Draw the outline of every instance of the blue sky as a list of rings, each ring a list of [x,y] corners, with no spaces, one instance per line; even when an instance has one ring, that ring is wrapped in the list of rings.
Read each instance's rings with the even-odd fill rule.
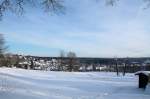
[[[150,15],[150,9],[143,10],[145,5],[142,1],[144,0],[120,0],[117,5],[113,7],[105,5],[104,0],[100,0],[98,3],[93,0],[65,0],[64,4],[66,7],[66,11],[65,9],[66,14],[62,15],[57,15],[45,13],[40,10],[41,9],[36,8],[32,9],[28,8],[27,9],[24,15],[20,17],[10,13],[5,14],[2,21],[0,21],[0,33],[4,34],[6,40],[6,44],[10,47],[9,48],[8,52],[28,55],[47,56],[59,56],[60,50],[68,51],[72,51],[76,52],[77,56],[84,57],[127,57],[131,57],[150,56],[150,19],[149,21]]]

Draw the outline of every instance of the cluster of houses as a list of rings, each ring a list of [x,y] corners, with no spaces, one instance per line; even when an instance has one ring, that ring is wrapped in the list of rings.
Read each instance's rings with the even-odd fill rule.
[[[126,65],[126,71],[129,72],[135,72],[141,70],[150,70],[150,58],[121,58],[119,59],[118,57],[117,61],[113,58],[83,58],[78,57],[75,59],[79,62],[75,62],[78,64],[69,63],[71,64],[77,68],[77,71],[116,71],[116,66],[118,67],[121,72],[123,66],[124,68]],[[41,70],[54,71],[65,71],[67,70],[67,66],[69,66],[69,64],[63,64],[63,62],[68,60],[70,58],[64,57],[65,58],[59,57],[39,57],[33,56],[15,55],[11,55],[11,57],[14,61],[15,59],[15,64],[13,64],[13,67],[17,67],[27,69]]]
[[[58,68],[59,64],[58,60],[54,59],[48,60],[41,59],[37,59],[33,57],[27,57],[29,58],[25,57],[24,56],[24,61],[20,61],[18,65],[19,65],[19,67],[27,69],[41,70],[45,70],[50,71],[59,69]]]

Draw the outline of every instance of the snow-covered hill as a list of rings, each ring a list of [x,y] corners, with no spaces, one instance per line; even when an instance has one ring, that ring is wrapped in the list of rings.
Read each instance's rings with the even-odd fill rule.
[[[145,91],[141,89],[138,89],[138,78],[132,74],[127,74],[127,76],[123,77],[124,76],[117,77],[115,73],[93,72],[82,72],[84,73],[76,72],[59,72],[41,71],[25,70],[21,69],[1,68],[0,69],[0,99],[150,99],[150,86],[148,86],[148,87]]]

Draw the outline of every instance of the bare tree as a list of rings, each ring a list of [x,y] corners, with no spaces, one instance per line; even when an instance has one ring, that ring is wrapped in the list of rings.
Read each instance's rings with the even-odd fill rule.
[[[122,0],[104,0],[106,1],[106,5],[114,6],[120,1]],[[145,4],[143,8],[144,9],[146,9],[150,7],[150,0],[143,0],[143,4],[144,2]],[[96,0],[98,1],[100,0]]]
[[[68,52],[67,56],[68,60],[67,63],[68,67],[68,71],[71,71],[69,72],[73,71],[77,71],[78,70],[77,61],[76,54],[73,52]]]
[[[19,58],[19,55],[15,54],[17,55],[13,55],[12,59],[11,64],[19,68],[21,68],[20,64],[18,63],[22,61],[23,60]]]
[[[34,69],[34,63],[33,59],[30,59],[30,64],[31,62],[30,67],[30,69]]]
[[[5,40],[2,33],[1,35],[0,33],[0,56],[2,56],[6,50],[7,48],[5,45]]]
[[[63,70],[63,68],[65,64],[65,59],[64,61],[65,53],[62,49],[60,52],[60,56],[58,69],[59,71]]]
[[[113,6],[120,0],[106,0],[106,5],[110,5]]]
[[[128,58],[125,58],[124,63],[123,71],[123,75],[124,77],[126,73],[126,69],[128,64]]]
[[[92,70],[95,71],[96,71],[96,64],[94,63],[92,63]]]
[[[15,13],[21,15],[25,12],[25,8],[30,5],[30,6],[34,7],[43,8],[44,11],[48,12],[52,12],[56,13],[59,12],[63,12],[64,7],[63,4],[63,0],[0,0],[0,18],[2,18],[2,16],[3,16],[5,12],[10,12]]]
[[[119,73],[118,64],[118,60],[119,59],[115,58],[115,67],[117,75],[118,77]]]
[[[0,65],[3,65],[4,61],[5,61],[4,54],[7,49],[6,44],[5,46],[5,41],[3,35],[4,34],[0,34]]]

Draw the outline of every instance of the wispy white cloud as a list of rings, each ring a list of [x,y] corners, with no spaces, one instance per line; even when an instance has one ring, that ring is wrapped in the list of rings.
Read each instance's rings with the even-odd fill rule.
[[[44,49],[44,48],[51,49],[51,48],[58,49],[63,49],[67,51],[71,50],[77,52],[78,57],[79,56],[105,57],[112,57],[116,56],[120,57],[133,56],[150,56],[149,46],[150,42],[150,37],[149,30],[150,32],[149,23],[149,19],[150,15],[148,13],[150,9],[142,10],[141,2],[136,2],[134,3],[129,0],[125,1],[124,0],[120,0],[118,5],[114,7],[106,7],[103,3],[97,4],[89,0],[70,0],[65,3],[68,8],[66,15],[55,16],[50,16],[46,14],[40,13],[36,13],[32,11],[26,14],[24,18],[12,20],[16,17],[8,17],[9,21],[5,21],[0,24],[1,33],[4,33],[8,42],[19,42],[22,44],[35,45],[40,47]],[[78,2],[78,5],[73,4]],[[23,53],[27,53],[25,50]],[[50,53],[56,53],[55,51]],[[40,54],[42,54],[42,50]],[[12,46],[14,45],[9,45]]]

